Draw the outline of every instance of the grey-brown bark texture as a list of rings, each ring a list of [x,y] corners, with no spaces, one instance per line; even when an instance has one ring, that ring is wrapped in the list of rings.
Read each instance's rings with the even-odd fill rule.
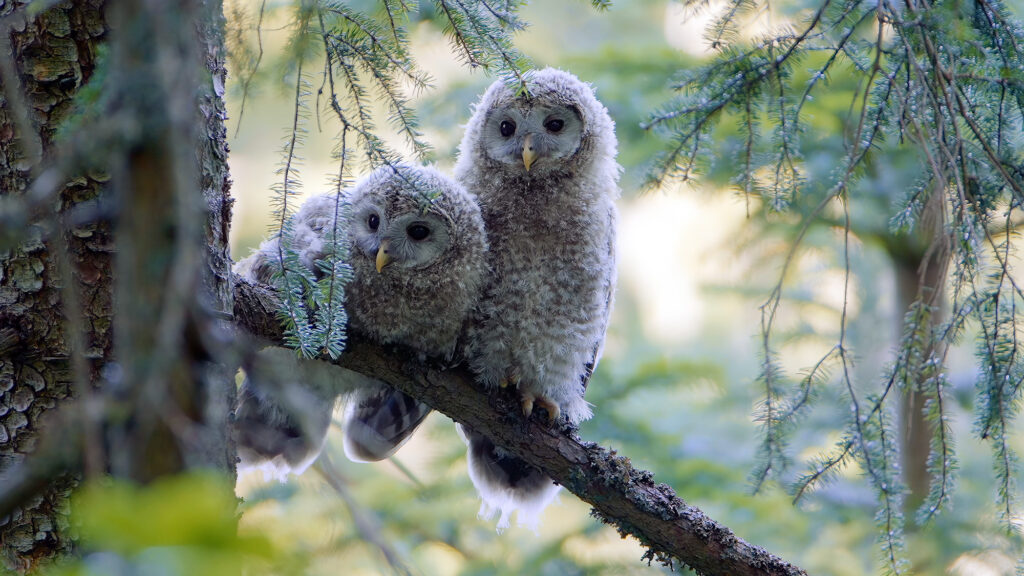
[[[226,75],[225,23],[222,0],[204,0],[200,5],[196,29],[199,40],[200,55],[208,75],[204,75],[199,93],[198,112],[202,124],[198,127],[196,157],[203,205],[205,250],[200,278],[205,304],[201,321],[217,335],[227,338],[233,328],[217,320],[230,318],[234,307],[229,238],[233,200],[230,195],[231,183],[228,166],[227,113],[223,97]],[[221,356],[206,363],[204,379],[213,386],[204,403],[204,418],[215,431],[216,442],[211,444],[210,463],[234,477],[236,470],[236,450],[230,434],[229,421],[235,402],[235,374],[237,370],[233,360]],[[206,347],[218,352],[223,341],[207,342]]]
[[[72,395],[70,348],[62,306],[62,287],[67,283],[78,291],[85,357],[95,362],[108,357],[111,351],[111,246],[109,225],[88,223],[63,232],[73,278],[62,278],[53,234],[53,217],[28,222],[5,222],[5,240],[11,240],[9,233],[17,231],[18,241],[0,243],[0,473],[20,463],[38,445],[40,426],[46,416]],[[37,150],[48,156],[53,150],[55,130],[70,115],[72,95],[91,77],[96,65],[97,48],[106,32],[102,0],[62,3],[30,21],[19,14],[28,2],[5,2],[0,5],[1,32],[11,40],[0,56],[16,66],[20,89],[5,74],[0,115],[0,197],[24,196],[39,168]],[[69,549],[66,498],[75,481],[69,477],[56,482],[44,493],[34,497],[0,521],[0,565],[7,569],[26,570]],[[95,201],[107,177],[101,174],[79,174],[67,181],[43,209],[65,215],[76,206]],[[21,95],[34,134],[18,134],[16,91]]]
[[[0,89],[0,291],[0,477],[10,485],[58,453],[38,446],[52,444],[57,430],[71,433],[61,439],[87,474],[113,470],[142,480],[197,464],[234,474],[234,450],[226,430],[234,395],[233,368],[218,363],[218,336],[226,333],[214,318],[231,310],[227,232],[230,216],[222,92],[224,81],[223,19],[220,0],[177,3],[81,0],[59,3],[32,17],[24,11],[29,2],[0,2]],[[77,480],[68,474],[0,519],[0,567],[26,572],[69,550],[67,497]],[[72,98],[97,70],[98,47],[113,37],[110,53],[148,73],[149,91],[132,95],[126,82],[104,85],[104,95],[114,91],[123,99],[99,111],[100,127],[56,143],[54,135],[71,114]],[[118,444],[153,406],[155,397],[175,400],[174,410],[156,415],[157,429],[173,421],[173,433],[150,445],[151,434],[131,451]],[[174,269],[129,269],[147,263],[145,251],[162,242]],[[84,391],[100,415],[129,412],[133,417],[110,420],[102,431],[96,418],[84,417]],[[156,379],[137,378],[114,360],[115,355],[164,364],[130,363]],[[126,256],[116,249],[110,215],[120,215],[117,246],[133,246]],[[114,259],[119,270],[117,292],[140,295],[133,299],[114,298]],[[110,375],[121,374],[122,394],[111,393]],[[61,408],[60,425],[43,430],[44,423]],[[77,168],[85,155],[103,170]],[[137,73],[113,80],[140,81]],[[136,315],[120,314],[128,305]],[[121,22],[108,27],[108,16]],[[145,388],[155,382],[166,388]],[[112,409],[126,402],[128,410]]]
[[[701,574],[733,575],[800,575],[806,572],[756,546],[750,545],[696,508],[683,502],[668,485],[655,483],[652,473],[634,468],[628,459],[593,443],[583,442],[571,430],[550,428],[538,419],[523,420],[512,392],[487,395],[476,387],[470,374],[463,368],[445,370],[421,364],[413,352],[373,345],[352,336],[336,365],[380,379],[494,440],[497,444],[543,470],[565,488],[593,506],[593,515],[618,529],[621,535],[634,535],[648,550],[645,559],[678,566],[681,562]],[[236,277],[234,310],[237,324],[250,333],[279,345],[283,342],[273,292]]]

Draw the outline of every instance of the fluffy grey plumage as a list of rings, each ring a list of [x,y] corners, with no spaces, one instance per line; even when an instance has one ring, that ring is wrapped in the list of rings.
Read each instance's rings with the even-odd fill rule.
[[[523,398],[524,411],[529,414],[535,404],[546,408],[551,419],[561,416],[574,425],[592,414],[582,396],[600,351],[609,317],[615,278],[615,226],[620,168],[615,160],[617,146],[612,119],[591,88],[569,73],[548,68],[529,77],[529,95],[518,96],[501,81],[494,83],[482,97],[468,123],[455,170],[456,179],[479,198],[489,240],[492,277],[466,339],[470,366],[486,386],[515,384]],[[470,474],[484,501],[482,513],[502,512],[499,527],[507,524],[511,510],[519,509],[518,522],[530,524],[556,493],[557,487],[538,471],[499,450],[471,430],[462,429],[469,445]]]
[[[345,228],[353,277],[345,287],[349,329],[381,344],[407,345],[425,356],[452,359],[465,321],[478,300],[485,278],[487,245],[481,214],[473,196],[433,168],[402,164],[378,169],[344,194],[350,216]],[[381,460],[399,448],[430,411],[428,407],[378,381],[363,377],[349,397],[343,422],[346,452],[353,460]],[[336,199],[329,195],[310,198],[293,219],[294,248],[303,264],[315,271],[315,262],[325,255],[336,212]],[[277,265],[277,239],[266,240],[254,255],[235,266],[239,273],[265,283]],[[239,413],[268,414],[261,422],[250,419],[246,428],[277,428],[282,436],[297,428],[293,419],[282,417],[278,406],[251,408],[243,403],[261,401],[258,394],[243,394]],[[254,451],[244,444],[247,437],[267,437],[241,428],[239,435],[243,466],[248,454],[254,456],[252,464],[259,465],[266,460],[288,461],[283,451],[299,452],[296,442],[277,442],[282,452],[275,455],[272,447]],[[323,436],[305,436],[304,446],[314,458],[322,446]],[[334,398],[325,398],[314,410],[331,412]]]
[[[351,206],[351,260],[354,276],[345,289],[351,327],[382,344],[403,344],[431,357],[452,359],[465,321],[478,300],[485,279],[487,242],[481,213],[474,197],[449,178],[434,169],[405,166],[397,175],[388,168],[379,169],[352,190],[348,198]],[[382,250],[386,253],[387,264],[377,272]],[[438,195],[431,202],[424,198],[424,191]],[[415,235],[425,233],[420,228],[426,228],[426,236],[418,240]]]
[[[299,474],[310,466],[322,449],[336,399],[329,386],[323,387],[312,383],[314,379],[302,377],[300,366],[292,366],[300,375],[292,374],[295,380],[284,386],[271,386],[261,383],[260,378],[265,374],[248,375],[239,392],[234,424],[241,469],[261,469],[265,476],[283,481],[290,472]]]
[[[404,344],[427,356],[451,359],[466,320],[478,300],[485,280],[487,243],[481,214],[474,198],[460,186],[433,169],[419,169],[400,176],[380,170],[351,194],[352,220],[351,226],[353,279],[346,288],[351,327],[381,344]],[[429,413],[429,408],[402,393],[380,384],[360,389],[350,398],[344,421],[346,454],[355,461],[381,460],[397,450]],[[424,189],[440,193],[429,205],[425,204]]]

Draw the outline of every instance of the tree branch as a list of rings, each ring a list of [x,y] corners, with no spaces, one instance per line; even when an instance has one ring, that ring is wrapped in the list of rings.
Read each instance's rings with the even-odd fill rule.
[[[477,388],[470,373],[463,367],[445,369],[416,361],[416,353],[399,348],[378,346],[351,334],[344,354],[334,364],[382,380],[492,439],[495,443],[537,467],[574,494],[594,507],[592,515],[616,527],[621,535],[633,535],[648,549],[642,559],[672,566],[682,563],[702,574],[743,575],[806,575],[801,569],[735,536],[730,530],[681,500],[669,486],[655,483],[652,473],[634,468],[628,459],[594,443],[581,441],[573,429],[549,427],[535,420],[524,420],[510,390],[487,394]],[[273,292],[235,276],[235,322],[240,328],[279,345],[284,343]]]

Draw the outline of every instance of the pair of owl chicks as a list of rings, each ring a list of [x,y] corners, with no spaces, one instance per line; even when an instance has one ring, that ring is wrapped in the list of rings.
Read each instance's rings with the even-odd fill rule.
[[[480,383],[488,388],[515,386],[528,418],[536,406],[543,407],[552,423],[561,418],[574,425],[592,415],[583,393],[598,359],[610,313],[615,280],[615,227],[619,172],[613,121],[588,85],[566,72],[549,68],[530,75],[527,94],[518,94],[498,80],[477,103],[460,146],[454,181],[434,169],[405,164],[380,168],[345,194],[352,211],[347,229],[353,278],[345,288],[350,329],[381,344],[402,344],[430,357],[466,361]],[[302,423],[248,381],[241,391],[236,421],[242,465],[270,465],[299,472],[315,458],[322,446],[334,401],[329,392],[313,393],[299,407]],[[507,527],[513,510],[520,524],[536,525],[540,513],[555,498],[558,488],[550,478],[468,427],[458,426],[468,446],[469,474],[482,499],[481,516],[501,515],[497,527]],[[342,420],[346,454],[354,460],[373,461],[388,457],[408,438],[431,409],[383,383],[370,382],[353,392]],[[334,199],[326,196],[309,199],[294,218],[294,237],[303,263],[313,269],[334,223]],[[278,267],[276,239],[270,239],[237,267],[249,279],[267,281],[267,271]],[[424,187],[435,195],[425,201]]]

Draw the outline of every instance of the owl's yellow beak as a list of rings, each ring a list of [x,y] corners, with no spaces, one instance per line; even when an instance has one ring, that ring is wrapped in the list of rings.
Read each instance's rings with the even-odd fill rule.
[[[388,240],[384,240],[381,244],[377,253],[375,263],[377,272],[381,273],[382,269],[392,261],[392,257],[388,254],[389,242]]]
[[[528,134],[524,140],[523,152],[522,154],[525,170],[528,172],[531,166],[534,162],[537,156],[537,154],[533,146],[533,134]]]

